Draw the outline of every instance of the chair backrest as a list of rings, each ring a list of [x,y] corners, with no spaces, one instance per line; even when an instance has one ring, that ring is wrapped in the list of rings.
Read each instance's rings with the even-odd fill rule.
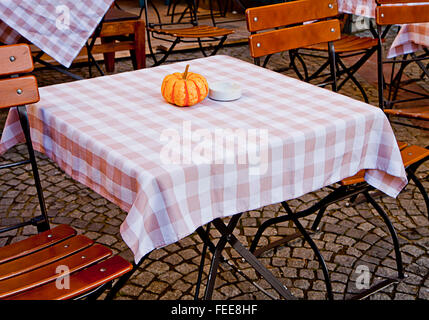
[[[0,108],[5,108],[35,103],[39,101],[39,95],[36,77],[30,75],[24,76],[19,76],[19,74],[27,73],[33,71],[34,68],[30,49],[28,45],[24,44],[18,44],[16,45],[12,45],[0,46],[0,77],[2,78],[0,81]]]
[[[429,22],[429,7],[428,0],[376,0],[377,5],[376,12],[376,23],[381,26],[386,25],[417,23]],[[424,1],[427,4],[423,4]]]
[[[337,0],[298,0],[290,2],[246,9],[246,18],[248,30],[252,33],[249,38],[249,46],[252,57],[255,58],[275,53],[294,49],[318,43],[328,42],[340,39],[341,35],[340,23],[339,19],[319,20],[334,17],[338,15],[338,9]]]

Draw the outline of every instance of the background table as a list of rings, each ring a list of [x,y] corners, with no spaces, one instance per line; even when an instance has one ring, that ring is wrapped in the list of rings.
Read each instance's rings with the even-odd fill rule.
[[[219,55],[189,62],[191,71],[203,74],[209,82],[226,80],[235,81],[243,87],[243,95],[238,101],[220,102],[208,99],[191,108],[180,108],[170,105],[163,100],[160,91],[163,76],[173,72],[183,72],[186,63],[180,63],[47,87],[40,88],[41,102],[28,108],[33,143],[36,150],[44,153],[54,161],[69,175],[124,209],[128,214],[120,229],[122,237],[134,253],[136,262],[152,250],[172,243],[192,233],[197,228],[216,218],[228,216],[298,197],[350,176],[364,168],[368,169],[366,179],[373,186],[395,197],[407,182],[402,161],[392,129],[384,113],[379,109],[355,100],[234,58]],[[230,162],[224,157],[208,163],[192,161],[182,152],[183,160],[177,164],[163,163],[161,155],[166,145],[189,145],[194,151],[205,134],[212,134],[218,129],[231,130],[268,130],[267,169],[251,175],[252,167],[247,163]],[[0,147],[1,153],[23,139],[16,113],[12,109],[7,120]],[[199,134],[199,138],[191,142],[190,134]],[[179,144],[170,138],[179,133]],[[232,148],[238,148],[236,140]]]
[[[106,12],[115,0],[87,0],[83,1],[67,0],[2,0],[0,3],[0,41],[6,44],[12,44],[17,42],[21,36],[31,42],[47,54],[63,65],[68,68],[79,53],[100,22]]]
[[[415,52],[425,47],[429,47],[429,23],[423,23],[419,24],[415,24],[403,25],[393,42],[386,57],[391,58],[398,56]],[[348,13],[371,18],[375,18],[376,0],[337,0],[340,12]]]

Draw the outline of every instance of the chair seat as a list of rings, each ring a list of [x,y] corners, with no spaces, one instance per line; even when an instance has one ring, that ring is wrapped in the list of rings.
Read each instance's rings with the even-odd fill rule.
[[[399,149],[402,150],[401,154],[403,162],[405,168],[429,156],[429,150],[425,148],[414,145],[408,147],[406,143],[402,142],[398,142]],[[365,170],[360,170],[358,173],[351,177],[344,179],[340,182],[341,185],[346,186],[355,184],[365,182],[364,176],[365,174]]]
[[[106,22],[113,22],[122,21],[133,20],[137,20],[140,18],[139,15],[134,14],[120,9],[116,7],[111,7],[106,13],[103,21]]]
[[[234,33],[234,31],[229,29],[220,28],[211,26],[203,25],[189,27],[185,28],[165,29],[152,28],[148,28],[149,31],[155,32],[160,34],[169,35],[176,37],[185,38],[195,38],[216,37],[228,35]]]
[[[76,235],[76,231],[65,225],[61,225],[55,228],[38,234],[16,243],[0,248],[0,299],[50,299],[57,300],[74,298],[91,291],[108,282],[130,271],[133,267],[128,261],[118,256],[111,258],[112,252],[109,248],[99,244],[95,244],[94,241],[82,235]],[[69,275],[68,288],[64,281],[64,288],[58,288],[57,280],[65,275]],[[17,254],[17,250],[22,250],[23,254]]]
[[[351,35],[342,35],[341,39],[337,40],[333,42],[336,53],[344,53],[365,50],[373,48],[377,46],[377,39],[369,37],[362,37]],[[307,49],[317,50],[324,51],[328,51],[328,43],[321,43],[305,47]]]
[[[409,118],[424,120],[429,120],[429,106],[427,107],[416,107],[412,108],[396,109],[384,109],[384,112],[389,115],[406,117]]]

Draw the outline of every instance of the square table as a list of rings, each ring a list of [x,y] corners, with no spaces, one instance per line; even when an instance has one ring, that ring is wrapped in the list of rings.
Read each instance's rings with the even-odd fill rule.
[[[389,121],[380,109],[347,97],[228,56],[219,55],[211,57],[146,69],[40,88],[40,102],[27,107],[34,149],[45,154],[74,179],[89,187],[117,205],[128,213],[120,228],[121,236],[132,251],[137,263],[151,251],[182,239],[210,221],[229,216],[236,220],[240,213],[298,197],[353,175],[362,169],[367,169],[365,179],[369,184],[395,198],[407,182],[403,162]],[[161,95],[161,83],[166,74],[184,71],[186,63],[190,64],[190,71],[204,75],[209,83],[217,81],[234,81],[242,87],[242,97],[235,101],[223,102],[206,99],[195,106],[181,108],[168,104]],[[16,112],[11,108],[0,143],[0,152],[4,152],[23,139]],[[246,258],[257,264],[249,252],[245,251]],[[217,226],[223,234],[227,226]]]

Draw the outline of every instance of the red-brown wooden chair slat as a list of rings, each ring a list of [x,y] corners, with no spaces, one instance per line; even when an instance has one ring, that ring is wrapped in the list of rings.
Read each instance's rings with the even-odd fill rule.
[[[49,282],[54,281],[60,276],[65,276],[67,273],[58,273],[58,267],[66,266],[71,274],[72,273],[81,270],[89,266],[106,258],[112,254],[111,250],[104,246],[99,244],[94,245],[75,254],[40,268],[5,280],[0,281],[0,298],[4,298],[11,295],[19,293]]]
[[[177,37],[186,38],[200,38],[213,37],[222,36],[226,34],[232,34],[233,32],[232,30],[208,26],[206,26],[203,28],[200,26],[191,28],[175,29],[169,30],[171,29],[157,29],[156,31],[159,33],[166,34]],[[156,29],[151,29],[154,30]]]
[[[356,51],[360,51],[373,48],[377,45],[377,40],[372,38],[366,37],[361,37],[360,39],[356,39],[356,41],[352,43],[353,42],[350,42],[339,45],[336,49],[338,53],[346,53]],[[335,42],[334,45],[335,47]]]
[[[192,36],[198,38],[202,38],[207,37],[210,33],[214,34],[218,34],[222,35],[227,34],[231,34],[235,32],[233,30],[215,27],[207,26],[197,26],[195,27],[179,29],[156,29],[152,28],[149,30],[157,30],[155,31],[159,33],[168,34],[174,36],[178,36],[178,37],[187,35],[189,38],[192,34]]]
[[[388,6],[390,5],[378,6],[376,9],[376,21],[378,25],[408,24],[411,23],[422,23],[428,21],[429,11],[429,4],[420,4],[418,5],[412,5],[414,6],[404,5],[400,6],[396,5]]]
[[[18,44],[14,45],[10,45],[0,46],[0,75],[8,75],[31,72],[34,68],[32,58],[30,52],[30,47],[26,44]]]
[[[69,238],[76,235],[76,231],[68,225],[60,225],[56,227],[28,238],[20,241],[0,248],[0,263],[4,263],[17,258],[22,257],[42,249],[53,245]]]
[[[4,79],[0,80],[0,108],[8,108],[12,106],[16,106],[30,104],[35,103],[39,101],[39,96],[36,77],[32,76],[22,76],[24,77]]]
[[[175,35],[178,34],[194,34],[199,37],[203,37],[208,33],[226,33],[230,34],[234,32],[233,31],[229,29],[207,26],[201,27],[203,26],[197,26],[197,27],[178,29],[173,30],[171,31],[168,29],[160,29],[157,31],[168,32],[169,32]]]
[[[358,37],[342,36],[341,40],[334,41],[335,53],[343,53],[368,49],[372,48],[377,45],[377,39],[372,38],[368,37]],[[328,47],[327,43],[314,44],[316,45],[307,46],[306,49],[310,49],[323,51],[327,51]]]
[[[365,174],[365,169],[361,170],[356,174],[353,176],[344,179],[339,183],[342,185],[348,186],[349,185],[353,185],[359,183],[365,182],[364,176]]]
[[[249,37],[249,46],[252,57],[259,57],[308,45],[320,42],[330,41],[338,39],[340,36],[340,25],[337,19],[332,20],[317,22],[311,24],[298,26],[277,30],[254,34]]]
[[[333,42],[336,46],[336,51],[337,53],[340,48],[347,48],[357,43],[361,43],[361,38],[356,37],[347,35],[342,35],[340,39]],[[307,48],[311,48],[319,50],[328,50],[328,46],[327,43],[321,43],[306,47]]]
[[[8,297],[6,300],[58,300],[71,299],[81,295],[86,292],[96,289],[97,287],[106,283],[131,271],[132,267],[130,263],[119,256],[118,255],[91,266],[84,270],[70,275],[69,281],[70,287],[67,289],[58,289],[54,281],[19,294]]]
[[[407,108],[389,109],[384,109],[384,112],[389,115],[395,116],[399,116],[407,118],[421,120],[425,120],[425,121],[429,120],[429,106],[427,106],[422,107]]]
[[[374,0],[379,4],[402,4],[412,3],[429,2],[426,0]]]
[[[408,145],[408,143],[407,142],[397,141],[398,147],[400,151],[401,149],[401,151],[407,147]]]
[[[206,25],[200,25],[196,26],[187,27],[179,28],[147,28],[150,30],[154,30],[158,31],[162,30],[164,32],[177,32],[196,31],[204,31],[213,29],[218,27],[214,27]]]
[[[285,22],[289,25],[315,20],[332,17],[338,14],[338,6],[336,0],[320,0],[316,1],[308,0],[293,1],[295,2],[276,4],[252,8],[246,11],[246,15],[247,27],[250,32],[260,31],[274,28],[286,25]]]
[[[407,167],[429,156],[429,150],[419,146],[413,145],[408,147],[401,151],[401,155],[403,160],[404,166],[405,167]]]
[[[32,254],[1,264],[0,265],[0,281],[10,277],[19,275],[44,266],[71,255],[92,245],[94,241],[82,235],[77,235],[77,236],[70,238],[59,243],[36,252]]]

